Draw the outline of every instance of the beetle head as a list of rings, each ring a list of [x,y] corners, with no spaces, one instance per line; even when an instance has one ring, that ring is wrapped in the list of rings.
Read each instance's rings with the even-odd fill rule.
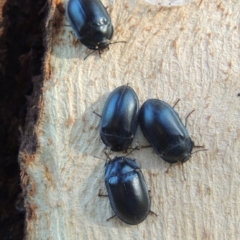
[[[84,31],[82,34],[83,37],[80,39],[83,44],[88,48],[92,50],[96,50],[101,51],[107,48],[108,48],[109,44],[113,34],[113,28],[111,24],[107,25],[103,25],[105,24],[98,26],[94,26],[90,28],[84,29]]]
[[[187,152],[189,153],[185,153],[183,157],[180,161],[181,163],[185,163],[187,161],[191,158],[191,152]]]
[[[85,39],[81,39],[82,44],[83,44],[88,48],[92,50],[96,50],[99,51],[97,50],[101,51],[107,48],[108,48],[110,41],[108,39],[104,39],[101,41],[97,41],[84,38]]]
[[[102,40],[100,43],[99,41],[95,47],[95,50],[97,50],[101,51],[108,48],[110,43],[111,42],[107,39]]]
[[[185,143],[186,148],[183,150],[182,155],[180,162],[183,163],[184,163],[190,159],[192,154],[191,154],[194,144],[194,142],[190,139],[192,138],[188,138],[186,142]]]

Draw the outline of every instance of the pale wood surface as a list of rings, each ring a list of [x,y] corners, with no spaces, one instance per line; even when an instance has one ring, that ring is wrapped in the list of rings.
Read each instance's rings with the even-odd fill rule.
[[[20,152],[20,160],[22,171],[23,187],[26,193],[26,204],[27,210],[26,239],[116,239],[129,239],[133,240],[148,239],[184,240],[209,239],[239,239],[240,235],[240,131],[239,127],[240,113],[240,97],[236,97],[240,89],[240,2],[227,0],[193,0],[191,4],[181,8],[158,8],[139,0],[103,0],[104,5],[108,7],[115,30],[113,41],[127,40],[127,44],[115,44],[110,46],[110,50],[103,53],[101,59],[96,52],[83,61],[88,51],[84,46],[77,42],[70,28],[62,26],[68,24],[65,15],[59,32],[52,30],[46,62],[46,75],[43,86],[43,93],[39,106],[41,107],[40,116],[35,128],[38,144],[36,153],[32,154],[28,151],[26,141]],[[152,196],[152,209],[159,217],[150,214],[144,222],[136,226],[126,225],[116,218],[106,221],[113,213],[107,198],[98,198],[99,190],[105,192],[104,177],[104,161],[93,156],[105,158],[104,151],[105,145],[101,142],[98,130],[99,117],[93,114],[94,110],[100,113],[108,94],[117,87],[128,83],[137,92],[141,104],[149,98],[159,98],[173,105],[179,97],[182,101],[175,107],[182,119],[193,109],[197,110],[189,118],[188,130],[197,146],[203,144],[210,151],[197,153],[183,166],[187,180],[183,180],[181,165],[175,165],[165,174],[169,164],[160,159],[151,148],[133,152],[130,156],[140,164]],[[139,128],[133,144],[148,145]],[[52,12],[56,11],[54,2]],[[53,22],[51,16],[48,25]],[[26,136],[33,134],[25,132]]]

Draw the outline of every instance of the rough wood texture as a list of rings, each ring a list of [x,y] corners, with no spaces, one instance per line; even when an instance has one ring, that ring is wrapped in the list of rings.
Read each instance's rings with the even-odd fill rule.
[[[127,0],[120,1],[104,0],[104,5],[108,7],[115,30],[113,41],[126,40],[127,44],[115,44],[110,46],[110,50],[103,53],[101,57],[96,53],[83,60],[89,51],[76,40],[70,28],[63,26],[67,21],[58,4],[54,3],[48,24],[53,24],[45,66],[45,76],[41,101],[36,105],[40,108],[39,119],[32,132],[27,128],[20,156],[23,184],[26,195],[27,218],[26,223],[26,239],[155,239],[237,239],[240,235],[240,193],[238,189],[240,184],[240,166],[239,162],[240,142],[239,120],[240,116],[240,98],[236,96],[240,90],[240,51],[240,1],[196,0],[183,8],[159,8],[149,5],[143,1]],[[184,181],[181,166],[175,164],[166,175],[169,164],[160,159],[151,148],[133,152],[130,156],[139,162],[152,195],[152,210],[157,213],[158,217],[150,214],[144,222],[136,226],[126,225],[116,218],[107,222],[106,219],[113,215],[108,199],[98,197],[98,191],[105,191],[104,178],[104,161],[93,156],[104,157],[104,145],[101,141],[98,130],[99,118],[92,111],[101,112],[105,99],[112,90],[119,86],[128,83],[136,90],[141,103],[150,98],[159,98],[171,104],[180,98],[180,102],[175,108],[183,119],[192,109],[196,109],[189,120],[188,129],[196,145],[204,144],[210,151],[196,153],[184,166],[184,171],[188,180]],[[148,144],[139,128],[133,144],[142,145]],[[30,151],[32,144],[31,136],[35,133],[37,141],[36,152]]]

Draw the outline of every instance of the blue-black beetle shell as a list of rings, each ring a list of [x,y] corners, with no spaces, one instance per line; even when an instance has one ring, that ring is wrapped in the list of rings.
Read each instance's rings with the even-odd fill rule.
[[[71,26],[73,29],[78,39],[88,48],[94,50],[103,50],[109,46],[109,41],[112,37],[113,33],[113,28],[110,17],[108,13],[100,0],[69,0],[67,7],[67,16]]]
[[[128,148],[132,142],[137,129],[139,108],[139,101],[137,96],[134,90],[130,86],[124,85],[115,89],[108,97],[104,105],[100,125],[100,135],[102,140],[106,146],[110,147],[112,151],[121,151]]]
[[[140,110],[139,116],[139,120],[140,126],[145,136],[151,144],[156,152],[161,158],[167,162],[171,163],[182,162],[186,162],[191,156],[191,154],[194,144],[190,137],[186,128],[183,124],[178,114],[170,105],[163,101],[156,99],[148,99],[142,106]]]
[[[105,183],[107,190],[111,206],[117,217],[124,222],[131,225],[135,225],[140,223],[145,220],[150,211],[151,203],[150,197],[148,191],[143,175],[139,166],[135,161],[129,158],[121,157],[116,157],[107,163],[105,170]]]

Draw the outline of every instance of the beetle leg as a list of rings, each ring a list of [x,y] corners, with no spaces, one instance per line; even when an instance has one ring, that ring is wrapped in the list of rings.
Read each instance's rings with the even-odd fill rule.
[[[127,154],[127,151],[129,148],[125,149],[124,149],[121,151],[125,154]],[[131,149],[132,148],[130,148],[130,149]]]
[[[197,148],[204,148],[204,146],[195,145],[192,147]]]
[[[167,170],[166,171],[167,174],[169,170],[172,165],[172,164],[171,162]]]
[[[187,127],[187,124],[188,118],[195,110],[194,108],[187,116],[185,119],[185,127]]]
[[[108,221],[113,218],[117,216],[115,215],[114,215],[109,218],[105,220]]]
[[[180,100],[179,98],[175,103],[172,108],[173,108],[177,105]]]
[[[106,153],[108,152],[104,152],[104,153],[107,157],[109,160],[109,161],[113,161],[112,160],[108,154]]]
[[[94,111],[92,112],[101,118],[102,116]]]
[[[96,156],[93,157],[106,161],[106,159]]]
[[[151,210],[149,211],[152,215],[153,214],[156,216],[158,216],[156,213]]]
[[[108,197],[108,195],[103,194],[99,193],[98,196],[99,197]]]
[[[95,50],[91,52],[83,59],[85,60],[93,53],[97,50]]]
[[[111,44],[120,43],[128,43],[125,41],[118,41],[116,42],[110,42],[109,45]]]
[[[148,190],[149,196],[151,199],[152,197],[151,190]]]
[[[140,150],[140,148],[138,147],[130,148],[132,147],[126,149],[129,150]]]
[[[136,144],[137,146],[133,147],[129,147],[125,150],[140,150],[141,148],[140,146],[139,148],[138,142],[138,140]]]
[[[125,158],[129,155],[135,150],[139,148],[137,147],[133,148],[132,149],[132,150],[123,157]]]
[[[100,193],[100,192],[99,190],[98,197],[108,197],[108,195]]]
[[[141,146],[140,148],[149,148],[153,146],[149,145],[147,146]],[[140,150],[141,149],[139,149],[139,150]]]
[[[191,155],[198,152],[203,151],[208,151],[210,149],[199,149],[201,150],[196,150],[196,151],[191,153]]]

